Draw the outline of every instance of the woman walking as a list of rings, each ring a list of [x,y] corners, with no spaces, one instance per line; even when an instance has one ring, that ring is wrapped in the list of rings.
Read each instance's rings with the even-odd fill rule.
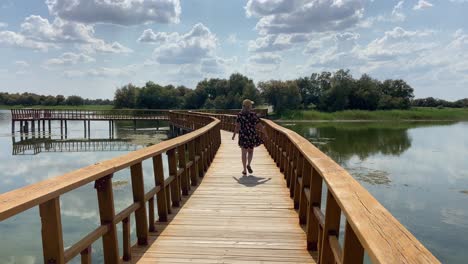
[[[256,113],[252,111],[252,106],[254,102],[248,99],[244,99],[242,106],[242,110],[237,116],[236,125],[232,139],[234,140],[237,133],[239,133],[238,143],[241,148],[242,154],[242,159],[243,169],[242,174],[245,175],[247,174],[247,169],[250,174],[254,172],[251,167],[251,163],[253,158],[253,154],[254,148],[260,146],[263,142],[261,138],[257,133],[257,128],[260,128],[265,136],[267,136],[264,126],[260,122],[260,120]]]

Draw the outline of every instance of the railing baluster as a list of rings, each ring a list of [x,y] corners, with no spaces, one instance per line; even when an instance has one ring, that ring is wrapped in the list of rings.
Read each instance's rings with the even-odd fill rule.
[[[154,196],[148,200],[148,204],[149,226],[149,232],[154,232],[156,231],[155,226],[155,213],[154,200]]]
[[[320,263],[335,263],[337,260],[334,261],[334,258],[330,242],[329,236],[334,236],[338,237],[339,231],[341,210],[331,192],[328,189],[327,193],[327,197],[325,219],[325,223],[322,238],[322,246],[320,254]]]
[[[123,232],[122,230],[123,240],[123,257],[122,257],[124,261],[128,261],[131,260],[131,246],[130,221],[130,217],[126,217],[122,222],[122,226]]]
[[[310,182],[311,170],[311,166],[308,162],[304,162],[303,164],[302,175],[302,183],[300,186],[300,191],[299,212],[299,220],[300,224],[306,224],[307,222],[307,216],[308,200],[306,196],[306,190],[304,189],[308,188],[310,194]]]
[[[189,157],[189,159],[192,163],[190,167],[191,185],[194,186],[198,185],[198,174],[197,163],[195,160],[195,141],[192,140],[188,145]]]
[[[182,171],[182,172],[179,177],[180,177],[181,187],[183,196],[184,195],[188,195],[190,186],[189,182],[189,178],[188,171],[186,168],[187,160],[186,162],[186,157],[185,144],[182,144],[177,148],[178,152],[178,163],[179,167]]]
[[[113,192],[111,179],[113,175],[109,175],[95,181],[95,187],[97,191],[101,225],[107,225],[109,228],[108,232],[102,237],[104,256],[104,263],[117,263],[119,260],[119,254],[118,247],[116,226],[113,222],[115,215]]]
[[[143,176],[142,164],[141,162],[131,166],[131,175],[133,198],[134,202],[140,204],[140,208],[135,211],[136,228],[138,243],[140,245],[147,245],[148,241],[148,229],[147,216],[145,202],[145,196]]]
[[[153,158],[153,167],[155,179],[155,182],[156,186],[160,186],[160,190],[157,194],[157,202],[158,210],[159,222],[163,222],[167,221],[167,214],[168,214],[166,198],[167,198],[166,190],[164,182],[164,175],[162,158],[161,154],[158,155],[154,157]]]
[[[42,226],[41,230],[42,236],[42,240],[44,263],[49,264],[60,264],[65,263],[64,256],[63,238],[62,229],[60,209],[60,205],[59,196],[42,204],[40,204],[39,208]]]
[[[309,250],[314,250],[314,251],[318,249],[318,244],[320,237],[319,231],[321,227],[319,221],[315,216],[314,211],[314,206],[320,210],[321,205],[322,185],[322,178],[314,168],[312,168],[311,180],[310,185],[310,198],[308,210],[307,223],[307,245]]]
[[[81,252],[80,253],[81,260],[81,264],[91,264],[92,262],[92,248],[91,246],[87,246],[89,247],[87,248]]]
[[[343,250],[343,264],[363,263],[364,251],[364,250],[359,240],[351,226],[347,220],[345,230],[345,234]]]
[[[181,206],[180,205],[180,187],[179,178],[177,175],[177,163],[175,149],[170,149],[172,150],[167,151],[169,167],[169,173],[171,177],[174,177],[174,179],[171,183],[171,192],[172,206],[177,207]]]

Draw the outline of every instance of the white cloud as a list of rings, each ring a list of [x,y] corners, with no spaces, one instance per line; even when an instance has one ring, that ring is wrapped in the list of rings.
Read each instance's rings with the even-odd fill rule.
[[[27,38],[21,34],[15,33],[17,32],[7,31],[0,31],[0,46],[25,48],[42,51],[46,51],[50,48],[58,48],[58,46],[54,44],[35,41]]]
[[[403,8],[404,1],[399,1],[395,6],[392,11],[392,13],[391,20],[399,22],[400,21],[404,21],[406,18],[402,10]]]
[[[0,22],[0,28],[8,27],[8,24],[3,22]]]
[[[260,37],[253,41],[249,41],[249,45],[248,49],[252,52],[269,52],[280,51],[289,49],[293,48],[294,44],[305,42],[311,37],[306,34],[280,34],[278,35],[268,35]]]
[[[154,34],[161,45],[155,49],[153,53],[155,60],[161,64],[186,64],[199,63],[202,59],[214,57],[213,54],[218,45],[218,41],[215,35],[206,27],[202,23],[197,23],[188,33],[184,34],[173,33],[169,34],[163,32]]]
[[[89,53],[103,52],[104,53],[131,53],[134,51],[133,50],[129,48],[124,46],[118,42],[108,43],[101,39],[94,39],[93,41],[87,44],[85,44],[81,45],[81,49],[86,52]]]
[[[141,66],[141,65],[132,64],[124,67],[119,68],[109,67],[100,67],[92,69],[82,71],[78,70],[70,70],[64,72],[64,76],[69,78],[90,77],[103,78],[116,77],[129,76],[134,75]]]
[[[56,18],[52,24],[46,19],[36,15],[28,16],[21,25],[21,34],[29,38],[37,41],[59,43],[63,42],[84,43],[90,42],[94,40],[93,36],[94,30],[92,26],[87,26],[83,24],[63,21],[63,20]]]
[[[0,31],[0,44],[11,46],[35,49],[37,50],[46,51],[50,48],[59,48],[58,44],[71,43],[75,43],[79,44],[82,50],[91,53],[97,52],[116,53],[128,53],[133,51],[117,42],[112,43],[108,43],[94,36],[94,26],[86,25],[80,23],[70,22],[57,18],[51,23],[46,19],[36,15],[29,15],[20,26],[20,32],[4,31]]]
[[[31,65],[27,62],[22,60],[17,60],[16,62],[15,60],[15,64],[16,66],[26,68],[24,67],[28,67]]]
[[[238,42],[237,35],[238,34],[232,33],[234,34],[229,34],[228,39],[227,37],[227,42],[233,44],[234,44]]]
[[[218,57],[212,57],[214,58],[210,58],[202,59],[200,66],[200,71],[204,73],[213,74],[221,74],[226,72],[227,67],[231,65],[236,62],[237,62],[237,58],[235,57],[234,57],[230,59],[225,59]]]
[[[46,67],[53,66],[65,66],[74,65],[80,63],[86,63],[93,62],[96,60],[95,59],[83,53],[79,54],[74,53],[70,52],[65,52],[67,53],[63,53],[60,57],[47,60],[44,64]]]
[[[304,33],[341,30],[351,27],[357,24],[363,16],[364,6],[362,0],[348,0],[346,1],[340,0],[249,0],[245,8],[247,16],[253,16],[261,18],[255,27],[261,35],[286,33],[287,34],[294,33]]]
[[[280,56],[276,54],[268,53],[264,53],[260,54],[257,54],[252,56],[248,59],[250,63],[259,64],[280,64],[282,60],[281,56]]]
[[[181,11],[180,0],[101,0],[45,0],[50,13],[66,20],[84,23],[105,23],[123,25],[135,25],[147,23],[178,23]]]
[[[388,60],[395,59],[395,57],[403,55],[411,54],[434,47],[434,43],[427,41],[426,37],[429,37],[433,35],[433,31],[407,31],[400,27],[395,27],[393,30],[385,32],[384,36],[369,43],[366,48],[362,50],[362,54],[369,59],[374,60]]]
[[[431,3],[424,0],[419,0],[417,4],[412,8],[415,10],[419,10],[433,7],[433,3],[432,5]]]

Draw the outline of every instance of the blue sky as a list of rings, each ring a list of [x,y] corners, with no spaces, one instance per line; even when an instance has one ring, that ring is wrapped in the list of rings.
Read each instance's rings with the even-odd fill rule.
[[[365,72],[378,79],[403,78],[414,88],[416,97],[432,96],[451,100],[468,97],[468,0],[222,0],[48,0],[42,1],[0,0],[0,92],[33,92],[43,94],[79,95],[91,98],[112,98],[116,88],[128,83],[141,85],[150,80],[162,84],[182,84],[194,89],[199,79],[215,77],[226,78],[233,72],[245,73],[256,82],[271,79],[291,79],[317,72],[348,68],[356,78]]]

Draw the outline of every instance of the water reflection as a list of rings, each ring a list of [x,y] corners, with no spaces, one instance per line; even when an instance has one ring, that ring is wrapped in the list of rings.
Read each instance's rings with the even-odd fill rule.
[[[138,122],[135,130],[132,122],[116,122],[113,131],[113,135],[109,135],[108,122],[91,122],[91,133],[84,136],[83,123],[77,121],[68,123],[67,135],[62,133],[59,122],[52,122],[51,132],[22,134],[17,131],[11,134],[11,119],[9,111],[0,110],[0,194],[16,189],[84,167],[121,155],[126,152],[152,145],[167,139],[168,122],[158,124],[154,122]],[[42,263],[41,227],[38,209],[35,207],[0,223],[0,234],[4,243],[0,242],[0,264],[9,263]],[[96,191],[91,183],[60,196],[64,247],[69,247],[100,225]],[[114,174],[113,180],[114,192],[114,204],[117,213],[132,203],[133,199],[130,181],[130,169],[125,169]],[[151,160],[142,162],[146,192],[154,186],[154,178]],[[103,263],[101,240],[93,243],[93,263]],[[168,176],[166,155],[163,160],[165,176]],[[77,258],[70,263],[80,263]],[[137,239],[132,231],[132,240]],[[117,228],[121,233],[121,225]],[[134,220],[130,223],[134,226]]]
[[[129,128],[129,124],[123,122],[115,123],[116,131],[114,134],[109,134],[108,138],[75,138],[69,139],[68,133],[60,129],[59,134],[55,135],[51,133],[44,133],[40,132],[34,133],[16,133],[12,134],[12,155],[36,155],[43,152],[93,152],[130,151],[136,150],[141,146],[148,146],[167,138],[168,127],[144,127],[142,123],[138,128]]]
[[[468,163],[466,159],[468,152],[468,122],[404,122],[396,123],[390,122],[368,123],[316,123],[287,124],[287,127],[307,138],[346,169],[413,234],[443,263],[466,263],[468,243],[468,174]]]
[[[388,123],[346,122],[348,123],[305,123],[289,124],[288,126],[312,142],[320,149],[340,164],[345,165],[353,156],[357,156],[360,160],[364,160],[369,157],[378,154],[399,156],[411,147],[412,140],[408,133],[408,129],[433,125],[429,123],[416,122]],[[446,122],[448,123],[438,123],[438,125],[449,125],[454,123]]]

